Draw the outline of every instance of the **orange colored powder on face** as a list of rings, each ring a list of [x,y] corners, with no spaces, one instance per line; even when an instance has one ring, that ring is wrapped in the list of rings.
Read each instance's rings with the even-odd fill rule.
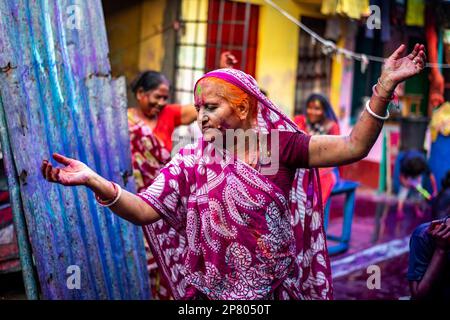
[[[208,77],[202,79],[197,85],[195,95],[195,99],[196,103],[201,103],[202,84],[203,85],[207,83],[213,85],[217,95],[227,101],[235,111],[240,106],[245,105],[249,105],[249,113],[247,118],[252,121],[256,119],[257,111],[257,103],[256,99],[252,97],[236,86],[222,79],[213,77]]]

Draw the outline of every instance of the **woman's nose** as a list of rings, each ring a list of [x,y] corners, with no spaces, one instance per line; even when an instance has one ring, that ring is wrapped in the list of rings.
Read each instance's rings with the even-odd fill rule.
[[[208,116],[205,114],[204,114],[202,109],[200,109],[198,115],[198,120],[199,118],[202,125],[206,124],[209,120]]]

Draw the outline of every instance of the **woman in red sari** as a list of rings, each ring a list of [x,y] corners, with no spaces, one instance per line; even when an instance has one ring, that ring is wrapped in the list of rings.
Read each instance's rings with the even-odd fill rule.
[[[161,169],[169,162],[172,148],[172,134],[179,125],[189,124],[196,119],[197,113],[193,105],[182,106],[175,104],[168,104],[169,92],[169,82],[161,73],[154,71],[145,71],[138,76],[130,86],[138,103],[135,107],[128,109],[128,120],[131,148],[133,172],[137,187],[137,191],[141,192],[151,185]],[[160,223],[150,226],[144,226],[144,233],[146,237],[147,264],[150,277],[150,284],[153,298],[166,300],[172,298],[166,279],[161,276],[155,259],[152,253],[152,240],[159,236],[168,237],[174,251],[178,249],[179,240],[174,231],[168,226]]]
[[[172,148],[172,135],[177,126],[190,124],[196,119],[197,113],[193,105],[182,106],[177,104],[168,104],[169,92],[169,82],[161,73],[154,71],[145,71],[138,76],[131,85],[131,87],[137,101],[137,106],[128,109],[128,120],[130,136],[133,167],[133,171],[139,191],[149,186],[158,174],[160,169],[169,162]]]
[[[306,105],[305,114],[295,116],[294,121],[300,129],[311,135],[340,135],[338,120],[327,98],[320,94],[311,94],[306,101]],[[321,168],[319,171],[322,194],[323,205],[325,205],[337,180],[337,178],[333,168]]]
[[[164,249],[164,241],[159,242],[158,258],[171,285],[176,299],[333,299],[330,263],[328,257],[323,224],[323,211],[317,170],[313,168],[335,166],[357,161],[367,155],[382,129],[383,121],[389,117],[387,107],[397,84],[421,72],[425,65],[424,46],[417,44],[409,56],[401,57],[406,47],[401,45],[386,61],[384,70],[363,113],[349,136],[307,136],[275,105],[262,94],[255,80],[243,72],[231,69],[221,69],[210,72],[197,82],[194,90],[196,107],[198,111],[197,121],[204,135],[197,144],[186,146],[162,170],[151,186],[137,195],[122,190],[120,186],[101,177],[80,161],[55,154],[53,158],[64,166],[57,168],[44,159],[41,170],[46,180],[68,186],[85,185],[93,191],[99,204],[109,207],[114,213],[136,224],[143,225],[152,224],[161,220],[173,227],[185,239],[179,246],[185,248],[176,261],[168,260],[174,253]],[[252,134],[256,135],[256,148],[250,148]],[[249,133],[249,139],[239,140],[239,133]],[[231,139],[223,140],[218,138],[231,134]]]

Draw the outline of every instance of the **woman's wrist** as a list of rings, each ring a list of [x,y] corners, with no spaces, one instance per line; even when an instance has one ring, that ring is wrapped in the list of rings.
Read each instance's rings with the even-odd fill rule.
[[[114,197],[116,193],[116,191],[114,187],[115,186],[111,184],[111,182],[97,174],[93,173],[93,174],[88,180],[86,184],[86,186],[102,199],[109,199]]]
[[[434,254],[439,256],[443,255],[444,256],[446,255],[448,251],[448,247],[442,246],[436,246]]]
[[[378,83],[383,91],[389,96],[391,96],[395,90],[397,84],[388,74],[382,73],[379,79],[379,81]]]

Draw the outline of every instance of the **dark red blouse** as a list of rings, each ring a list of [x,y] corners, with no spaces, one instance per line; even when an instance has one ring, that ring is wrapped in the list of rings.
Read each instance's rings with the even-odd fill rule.
[[[296,169],[301,168],[309,168],[309,156],[308,149],[311,136],[297,132],[280,131],[278,140],[279,150],[279,156],[271,155],[269,163],[260,165],[260,172],[264,175],[264,168],[272,167],[273,168],[278,168],[275,174],[265,174],[265,176],[281,189],[286,197],[288,198],[289,194],[295,175]],[[272,137],[269,141],[269,146],[268,150],[270,150],[271,143],[277,143]]]

